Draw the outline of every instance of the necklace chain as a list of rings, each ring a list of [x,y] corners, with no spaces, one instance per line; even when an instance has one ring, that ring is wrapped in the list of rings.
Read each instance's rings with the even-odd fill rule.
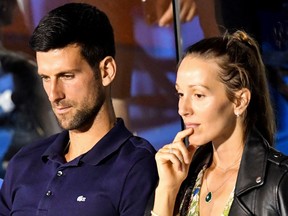
[[[217,192],[220,188],[222,188],[225,184],[232,176],[236,170],[234,170],[220,185],[220,186],[217,187],[213,192],[209,190],[208,185],[208,181],[207,179],[208,173],[206,170],[205,175],[205,179],[207,194],[205,197],[205,201],[208,203],[212,200],[213,194]],[[234,166],[229,166],[229,168],[225,169],[225,173],[226,173],[234,167],[237,163],[238,162],[240,162],[240,160],[238,160],[232,165]]]
[[[230,179],[236,170],[235,170],[232,172],[231,173],[212,193],[212,191],[209,191],[207,180],[208,173],[208,169],[206,169],[205,176],[206,174],[205,179],[206,183],[207,195],[205,196],[205,200],[208,204],[212,199],[212,197],[213,193],[216,193],[219,189],[223,187],[226,182]],[[212,161],[212,162],[216,169],[217,168],[221,170],[226,174],[229,171],[234,167],[240,163],[241,159],[241,153],[243,152],[243,148],[242,151],[240,150],[242,147],[240,144],[238,151],[240,152],[237,155],[237,159],[230,165],[226,168],[222,168],[222,167],[216,165],[215,160]]]
[[[226,168],[223,168],[219,166],[218,167],[214,161],[213,159],[213,162],[212,162],[216,169],[217,168],[221,170],[225,173],[228,171],[240,162],[241,157],[239,158],[234,162],[232,162],[234,163]]]

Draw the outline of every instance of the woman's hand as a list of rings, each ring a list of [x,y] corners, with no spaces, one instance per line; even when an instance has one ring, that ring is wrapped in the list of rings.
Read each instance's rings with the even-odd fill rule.
[[[190,128],[182,131],[177,134],[172,144],[167,144],[156,153],[156,159],[159,177],[159,183],[156,189],[155,193],[154,206],[153,210],[156,214],[168,216],[173,215],[173,212],[176,198],[181,184],[188,174],[190,164],[193,156],[197,148],[191,145],[186,147],[184,142],[184,138],[192,134],[194,129]]]
[[[189,128],[182,131],[178,133],[172,143],[166,145],[158,151],[156,155],[156,159],[159,177],[159,186],[164,187],[175,190],[178,190],[181,184],[188,174],[190,164],[193,156],[197,148],[191,145],[186,148],[184,141],[185,138],[193,133],[193,129]]]

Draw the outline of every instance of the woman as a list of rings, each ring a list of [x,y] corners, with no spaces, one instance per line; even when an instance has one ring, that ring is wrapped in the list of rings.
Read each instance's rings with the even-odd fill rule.
[[[244,32],[238,30],[235,34],[205,39],[189,47],[178,68],[176,83],[176,88],[179,99],[179,113],[183,119],[186,129],[178,133],[172,143],[165,146],[158,151],[156,158],[159,175],[159,183],[155,193],[154,207],[151,215],[167,216],[172,215],[238,215],[288,215],[288,158],[272,148],[275,126],[273,112],[269,96],[264,66],[256,42]],[[188,139],[188,148],[185,144]]]

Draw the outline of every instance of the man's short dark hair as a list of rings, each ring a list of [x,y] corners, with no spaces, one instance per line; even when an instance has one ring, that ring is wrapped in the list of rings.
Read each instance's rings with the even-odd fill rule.
[[[37,52],[46,52],[52,49],[60,49],[73,44],[79,45],[81,48],[81,53],[92,68],[98,65],[101,60],[107,56],[115,57],[115,46],[113,29],[108,18],[105,13],[101,11],[94,6],[83,3],[69,3],[54,9],[48,13],[45,17],[43,17],[31,36],[30,45],[33,50]]]

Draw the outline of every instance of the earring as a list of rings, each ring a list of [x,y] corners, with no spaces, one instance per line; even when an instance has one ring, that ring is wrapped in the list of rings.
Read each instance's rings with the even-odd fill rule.
[[[238,118],[240,116],[239,112],[236,112],[235,114]]]

